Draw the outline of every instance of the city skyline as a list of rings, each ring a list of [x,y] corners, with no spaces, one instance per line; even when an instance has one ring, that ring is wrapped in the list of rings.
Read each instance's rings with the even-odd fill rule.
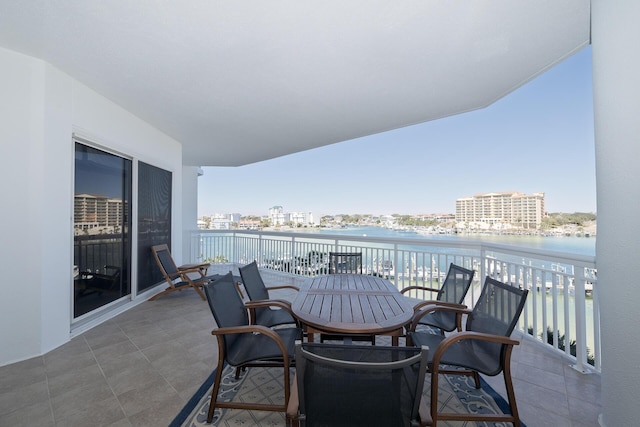
[[[286,211],[308,211],[319,217],[328,214],[387,214],[454,213],[457,199],[482,193],[513,191],[527,194],[544,192],[547,212],[596,212],[595,159],[591,73],[591,50],[589,46],[486,108],[382,133],[363,137],[241,167],[205,167],[203,176],[199,178],[198,216],[235,211],[245,215],[264,215],[273,205],[283,206]]]

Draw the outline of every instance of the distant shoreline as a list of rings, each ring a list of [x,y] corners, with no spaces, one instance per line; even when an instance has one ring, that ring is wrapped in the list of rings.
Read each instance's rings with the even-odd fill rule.
[[[374,239],[379,237],[386,238],[398,238],[444,240],[479,240],[501,244],[513,245],[523,247],[595,256],[595,248],[596,240],[595,236],[589,237],[582,237],[561,235],[480,233],[436,234],[425,235],[412,230],[398,230],[372,225],[360,226],[354,225],[343,228],[333,228],[329,227],[313,228],[298,228],[294,227],[290,228],[285,227],[264,229],[266,231],[318,234],[332,234],[349,236],[368,237]]]
[[[426,227],[388,227],[372,224],[347,224],[343,226],[334,225],[330,226],[300,227],[283,226],[271,227],[265,227],[261,230],[268,231],[305,232],[311,232],[319,230],[342,230],[356,228],[368,227],[400,232],[414,232],[425,236],[436,235],[456,235],[460,237],[467,236],[528,236],[551,237],[583,237],[588,238],[597,236],[597,226],[594,220],[590,224],[580,227],[565,227],[561,229],[549,230],[466,230],[461,232],[451,229],[445,232],[435,232],[431,231]]]

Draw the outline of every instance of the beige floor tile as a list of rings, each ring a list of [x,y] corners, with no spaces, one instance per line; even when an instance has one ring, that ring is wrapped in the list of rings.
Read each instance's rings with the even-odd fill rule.
[[[35,403],[30,403],[16,409],[12,412],[6,414],[0,415],[0,426],[23,427],[31,427],[35,426],[42,427],[52,427],[55,425],[52,411],[48,400],[43,398],[39,399],[35,396],[29,402],[35,401]]]
[[[6,426],[58,426],[83,426],[102,425],[116,427],[164,426],[169,424],[195,391],[215,368],[218,355],[216,340],[209,332],[216,326],[207,304],[191,289],[162,296],[157,300],[143,303],[107,322],[86,332],[46,355],[0,368],[0,426]],[[585,375],[570,368],[566,359],[538,343],[525,339],[513,351],[512,368],[517,401],[522,420],[530,427],[596,427],[600,408],[600,378],[598,374]],[[279,284],[300,284],[305,280],[274,272],[265,272],[263,277],[267,286]],[[493,388],[504,396],[503,375],[485,378]],[[276,291],[271,298],[295,298],[295,291]],[[230,266],[215,266],[209,273],[226,273]],[[378,337],[378,343],[388,342],[387,337]]]

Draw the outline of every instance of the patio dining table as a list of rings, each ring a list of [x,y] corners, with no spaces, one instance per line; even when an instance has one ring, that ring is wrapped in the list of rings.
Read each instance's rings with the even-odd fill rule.
[[[292,303],[292,311],[304,325],[308,334],[308,340],[313,342],[313,334],[318,333],[347,336],[352,335],[391,335],[393,344],[398,346],[398,337],[402,335],[404,326],[411,320],[413,313],[413,304],[389,281],[381,277],[359,274],[331,274],[312,277],[300,289]]]

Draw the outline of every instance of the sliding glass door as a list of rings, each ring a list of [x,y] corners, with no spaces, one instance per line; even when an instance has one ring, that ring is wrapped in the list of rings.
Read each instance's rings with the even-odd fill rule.
[[[75,188],[74,211],[74,319],[79,317],[131,294],[131,228],[132,160],[76,142],[75,147]]]

